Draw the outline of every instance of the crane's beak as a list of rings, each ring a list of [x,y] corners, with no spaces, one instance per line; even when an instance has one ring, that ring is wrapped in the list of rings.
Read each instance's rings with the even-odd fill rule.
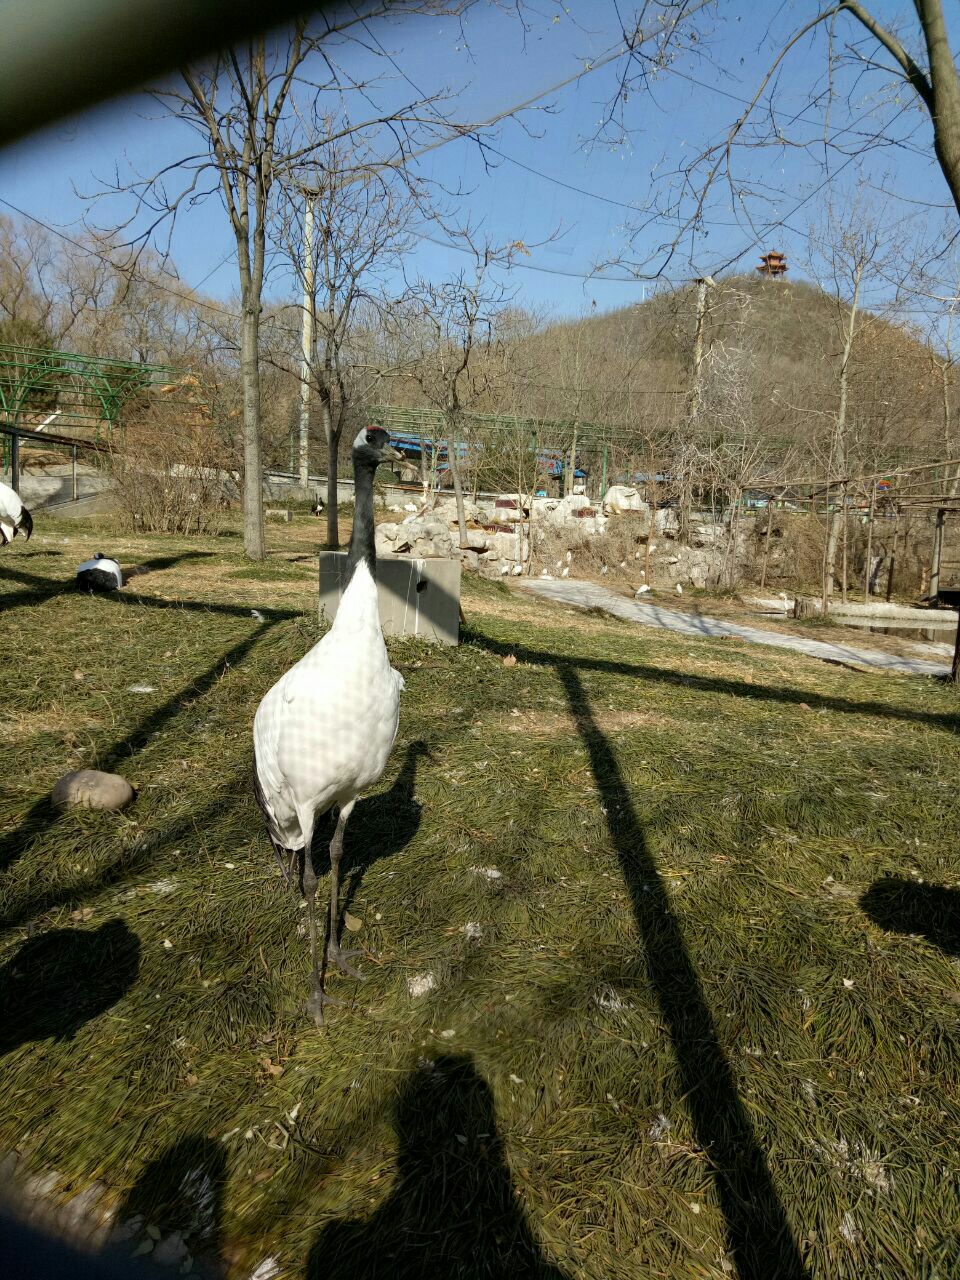
[[[401,461],[403,458],[403,454],[393,446],[389,444],[384,447],[382,454],[382,460],[387,461]]]

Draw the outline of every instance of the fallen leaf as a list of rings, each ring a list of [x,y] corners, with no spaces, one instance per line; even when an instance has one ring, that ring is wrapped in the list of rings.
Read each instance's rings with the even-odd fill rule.
[[[75,681],[83,681],[85,678],[85,674],[81,671],[79,669],[75,669],[73,673],[73,677]]]
[[[185,1083],[189,1086],[194,1086],[199,1083],[199,1078],[195,1074],[189,1073],[185,1077]]]
[[[86,907],[72,912],[70,918],[79,921],[88,921],[94,914],[94,908]]]
[[[517,666],[517,658],[511,654],[503,658],[503,666],[510,668]]]
[[[351,932],[357,932],[361,930],[363,926],[363,921],[345,911],[343,919],[345,928]]]
[[[854,986],[854,980],[849,978],[843,978],[843,986],[848,989],[852,989]]]
[[[810,711],[811,709],[810,705],[805,702],[800,702],[798,705],[800,709],[807,710],[805,711]]]

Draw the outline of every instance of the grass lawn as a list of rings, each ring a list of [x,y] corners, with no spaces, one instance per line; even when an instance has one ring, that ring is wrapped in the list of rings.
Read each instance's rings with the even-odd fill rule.
[[[382,786],[358,805],[346,836],[345,908],[367,981],[331,976],[328,991],[346,1001],[319,1031],[300,1010],[308,990],[304,912],[280,876],[250,791],[251,723],[259,697],[316,638],[314,521],[271,530],[272,560],[251,572],[235,539],[105,538],[102,549],[144,570],[113,600],[63,594],[76,563],[98,548],[88,526],[38,520],[35,536],[0,553],[4,764],[0,813],[0,1142],[34,1172],[59,1170],[64,1197],[98,1180],[124,1215],[186,1234],[191,1250],[244,1275],[269,1255],[286,1275],[314,1280],[519,1277],[636,1280],[641,1277],[957,1277],[960,1222],[960,801],[960,699],[934,681],[864,674],[729,640],[695,640],[561,609],[468,577],[462,601],[469,628],[457,652],[401,642],[391,652],[406,681],[398,742]],[[138,787],[138,801],[123,814],[53,813],[46,800],[58,775],[84,766],[119,771]]]

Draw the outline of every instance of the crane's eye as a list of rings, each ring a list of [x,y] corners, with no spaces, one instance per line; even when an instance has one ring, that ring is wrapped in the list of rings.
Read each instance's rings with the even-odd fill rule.
[[[376,434],[372,432],[368,432],[366,436],[366,442],[370,445],[377,445],[377,438]]]

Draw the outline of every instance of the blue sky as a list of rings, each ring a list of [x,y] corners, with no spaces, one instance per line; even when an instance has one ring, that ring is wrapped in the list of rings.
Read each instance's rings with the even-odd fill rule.
[[[651,175],[665,175],[707,142],[719,140],[755,88],[776,42],[816,11],[807,0],[781,4],[723,0],[720,19],[707,15],[705,53],[679,59],[645,92],[632,93],[625,110],[631,133],[622,146],[589,143],[615,85],[618,68],[601,69],[547,98],[519,124],[507,121],[493,141],[505,158],[490,155],[491,169],[470,139],[455,140],[423,159],[424,173],[463,195],[450,203],[497,241],[541,242],[559,229],[559,238],[536,249],[509,276],[518,302],[565,315],[638,303],[653,287],[649,282],[577,278],[625,253],[636,263],[668,234],[660,224],[631,244],[626,229],[649,198]],[[473,8],[464,34],[452,19],[416,19],[377,25],[374,31],[405,77],[429,93],[445,88],[457,96],[455,114],[460,121],[483,119],[549,87],[615,44],[619,37],[614,0],[568,0],[566,8],[541,0],[539,14],[529,10],[526,36],[515,17],[485,3]],[[174,160],[194,139],[141,95],[134,95],[26,140],[0,157],[0,196],[45,221],[69,230],[86,211],[102,225],[120,218],[120,205],[87,207],[75,192],[94,192],[99,178]],[[842,156],[831,156],[832,185],[826,183],[820,156],[789,148],[744,152],[739,171],[744,185],[761,180],[770,196],[766,207],[747,204],[764,219],[786,215],[787,226],[758,238],[734,208],[726,186],[716,188],[695,253],[675,257],[666,275],[674,283],[734,259],[751,270],[761,246],[785,250],[802,277],[808,227],[822,213],[829,191],[841,207],[859,167]],[[929,125],[904,94],[900,102],[887,98],[895,134],[913,139],[907,148],[871,152],[859,168],[873,187],[888,221],[909,236],[934,228],[941,214],[913,201],[944,205],[950,196],[932,157]],[[182,214],[173,237],[173,256],[182,277],[211,296],[227,300],[236,293],[235,264],[226,261],[233,245],[223,209],[214,197]],[[822,30],[791,53],[779,81],[780,101],[798,116],[793,133],[815,139],[817,112],[810,109],[810,88],[823,80],[826,32]],[[406,265],[407,273],[441,278],[464,265],[462,255],[423,239]],[[856,103],[863,130],[883,79],[876,76],[856,88]],[[413,92],[391,65],[383,64],[389,78],[380,95],[394,101]],[[873,7],[881,18],[913,7],[879,1]],[[370,63],[368,54],[347,54],[359,69]],[[885,286],[877,284],[872,302],[881,302]],[[631,272],[616,266],[606,275],[629,276]]]

